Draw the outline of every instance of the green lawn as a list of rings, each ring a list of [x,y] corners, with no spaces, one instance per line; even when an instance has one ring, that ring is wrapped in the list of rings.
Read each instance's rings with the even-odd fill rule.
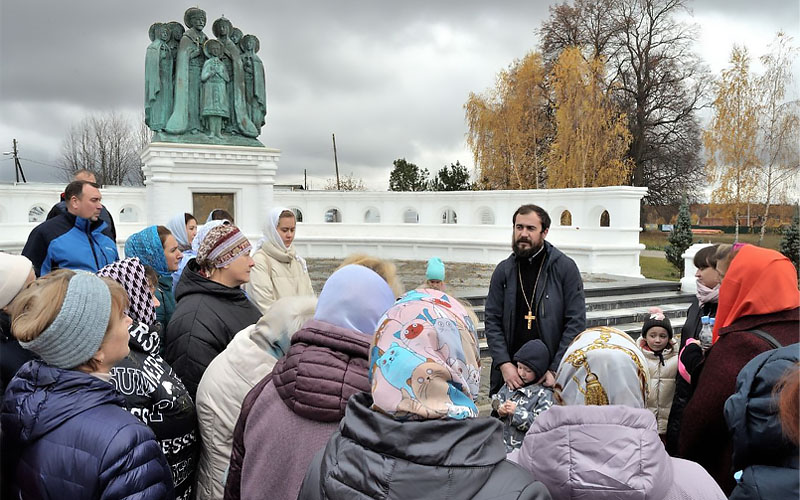
[[[642,273],[646,278],[669,281],[677,281],[681,278],[678,272],[665,258],[640,256],[639,260]]]
[[[640,233],[640,242],[646,246],[646,249],[659,250],[663,250],[668,243],[667,239],[668,233],[657,231],[644,231]],[[716,235],[695,235],[693,239],[693,243],[733,243],[735,234],[718,234]],[[781,234],[767,232],[764,237],[763,247],[779,250],[781,237]],[[758,242],[759,234],[740,233],[739,238],[740,242],[755,244]]]

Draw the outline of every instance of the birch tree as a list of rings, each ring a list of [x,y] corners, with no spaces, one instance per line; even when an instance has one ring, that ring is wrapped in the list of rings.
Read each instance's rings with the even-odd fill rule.
[[[599,56],[589,61],[585,60],[579,48],[572,47],[562,51],[554,67],[551,80],[554,95],[556,135],[550,150],[548,168],[548,188],[592,187],[627,184],[634,164],[627,154],[632,137],[628,130],[625,114],[619,112],[606,94],[603,80],[604,64]]]
[[[773,200],[793,184],[800,175],[800,155],[798,151],[798,133],[800,129],[800,121],[797,102],[785,102],[786,88],[792,83],[792,71],[791,66],[797,54],[797,49],[791,45],[792,38],[779,31],[771,46],[771,50],[760,59],[765,68],[765,72],[756,82],[759,97],[759,155],[761,166],[758,170],[760,180],[758,184],[764,204],[763,220],[759,238],[759,246],[763,241],[765,231]]]
[[[552,134],[547,114],[547,93],[545,89],[545,73],[540,54],[532,52],[499,73],[494,87],[483,94],[471,93],[464,107],[468,127],[467,142],[473,152],[475,165],[478,172],[478,185],[483,189],[523,189],[544,187],[546,153]]]
[[[735,238],[738,242],[739,230],[739,219],[742,203],[751,201],[757,186],[757,169],[759,162],[757,141],[758,137],[758,119],[759,109],[756,83],[750,71],[750,59],[746,48],[734,46],[730,59],[730,66],[723,71],[720,79],[715,85],[715,97],[712,104],[713,116],[711,123],[704,133],[704,141],[708,155],[706,165],[711,182],[716,186],[712,194],[712,201],[719,203],[733,203],[735,212]]]

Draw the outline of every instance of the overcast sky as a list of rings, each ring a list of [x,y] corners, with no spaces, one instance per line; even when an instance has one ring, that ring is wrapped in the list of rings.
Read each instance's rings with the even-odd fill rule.
[[[260,56],[267,70],[267,122],[259,139],[267,146],[283,150],[278,171],[278,182],[301,183],[306,168],[313,188],[321,188],[334,172],[331,133],[336,134],[340,173],[361,176],[371,189],[386,190],[393,159],[403,157],[433,172],[456,160],[472,168],[472,155],[465,142],[464,103],[471,91],[482,92],[492,85],[497,72],[539,45],[536,30],[548,15],[548,2],[542,0],[516,1],[348,1],[317,0],[289,2],[201,2],[209,20],[205,32],[211,37],[211,22],[223,14],[245,33],[253,33],[261,40]],[[60,181],[56,167],[63,139],[70,126],[89,113],[114,110],[138,117],[143,107],[143,69],[149,26],[156,21],[182,20],[187,3],[147,0],[131,1],[103,0],[0,0],[0,152],[10,151],[12,138],[17,138],[25,174],[33,181]],[[745,44],[755,57],[763,53],[777,30],[783,29],[800,41],[800,2],[793,0],[700,0],[690,3],[693,21],[701,28],[696,50],[715,74],[725,66],[733,43]],[[0,160],[0,182],[14,181],[13,163],[7,155]]]

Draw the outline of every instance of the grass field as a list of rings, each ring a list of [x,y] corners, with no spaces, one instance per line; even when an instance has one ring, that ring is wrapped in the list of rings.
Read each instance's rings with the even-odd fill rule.
[[[648,257],[640,256],[639,260],[642,273],[646,278],[669,281],[678,281],[680,278],[678,270],[669,263],[665,258],[655,257]]]
[[[640,233],[640,242],[646,246],[646,249],[655,250],[663,250],[668,243],[667,239],[668,233],[657,231],[645,231]],[[735,234],[720,234],[716,235],[695,235],[693,239],[693,243],[725,243],[729,244],[734,242]],[[767,232],[764,237],[763,247],[779,250],[781,235],[776,233],[771,233]],[[740,233],[739,237],[739,241],[745,243],[757,244],[759,236],[759,234]]]

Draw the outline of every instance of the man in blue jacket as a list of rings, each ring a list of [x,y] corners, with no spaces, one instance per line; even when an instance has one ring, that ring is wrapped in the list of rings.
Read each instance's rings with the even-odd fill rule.
[[[71,182],[65,190],[65,199],[67,212],[45,221],[34,229],[29,236],[22,253],[31,260],[37,276],[42,276],[58,268],[64,268],[94,272],[119,258],[116,243],[103,232],[106,228],[106,223],[99,218],[102,207],[99,185],[89,181],[80,180]]]
[[[107,224],[103,231],[104,233],[113,240],[116,241],[116,230],[113,218],[105,206],[102,206],[99,218]],[[48,220],[64,213],[68,213],[65,198],[65,193],[61,193],[59,202],[53,206],[47,215],[46,219]],[[97,182],[95,173],[87,169],[80,169],[73,173],[71,181],[83,180],[95,183]]]
[[[585,329],[585,299],[582,279],[574,261],[544,239],[550,228],[550,217],[542,207],[530,204],[519,207],[513,217],[512,254],[498,265],[493,273],[485,306],[485,332],[492,360],[490,394],[496,394],[504,383],[513,391],[523,385],[512,360],[516,352],[529,340],[542,339],[550,353],[550,359],[542,383],[547,386],[554,385],[556,371],[566,349],[575,337]]]

